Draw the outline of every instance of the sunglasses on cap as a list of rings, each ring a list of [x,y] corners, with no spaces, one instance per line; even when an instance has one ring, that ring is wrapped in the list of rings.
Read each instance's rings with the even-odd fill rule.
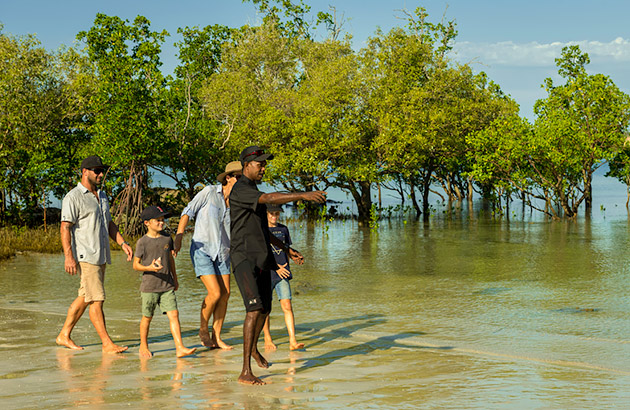
[[[264,155],[264,150],[256,150],[244,156],[243,159],[247,158],[251,156],[253,156],[257,157],[261,155]]]

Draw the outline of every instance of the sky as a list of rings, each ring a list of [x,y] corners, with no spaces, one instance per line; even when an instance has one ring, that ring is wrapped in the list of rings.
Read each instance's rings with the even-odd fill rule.
[[[588,72],[608,75],[621,90],[630,94],[630,1],[624,0],[532,0],[524,1],[502,0],[430,0],[420,1],[398,0],[304,0],[312,7],[312,11],[329,11],[331,4],[345,21],[342,29],[353,36],[353,47],[359,51],[379,27],[387,33],[392,27],[404,25],[402,9],[412,11],[421,6],[427,9],[430,21],[437,22],[443,18],[456,21],[458,33],[451,58],[462,63],[470,63],[476,72],[483,71],[520,105],[522,116],[534,120],[533,107],[536,100],[547,97],[541,86],[545,78],[551,77],[556,83],[560,81],[554,59],[559,57],[563,46],[575,44],[590,55],[591,63],[587,68]],[[45,48],[52,51],[64,45],[72,45],[78,32],[90,29],[98,12],[113,15],[132,21],[138,15],[147,16],[154,31],[166,30],[171,34],[162,49],[163,73],[170,75],[177,64],[177,54],[173,43],[179,40],[177,28],[220,24],[236,27],[246,24],[258,24],[261,17],[252,3],[239,0],[179,0],[175,1],[155,0],[0,0],[0,21],[4,26],[2,33],[17,36],[35,34]]]

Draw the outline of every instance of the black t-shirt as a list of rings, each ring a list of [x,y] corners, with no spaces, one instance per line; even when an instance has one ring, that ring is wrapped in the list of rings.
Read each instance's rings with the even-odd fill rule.
[[[279,223],[274,227],[269,227],[269,231],[276,237],[282,241],[285,245],[289,246],[292,244],[288,228],[284,225]],[[282,250],[271,244],[271,246],[275,260],[278,265],[282,265],[286,264],[288,265],[284,268],[290,271],[289,260],[286,253]],[[274,270],[272,273],[272,282],[279,282],[282,278]],[[292,275],[285,279],[289,280],[292,279]]]
[[[174,289],[174,278],[172,274],[172,268],[170,265],[170,256],[173,249],[173,240],[169,235],[161,234],[158,238],[153,238],[145,235],[138,240],[136,244],[136,248],[134,256],[139,258],[142,265],[147,266],[151,264],[154,259],[161,258],[162,269],[157,272],[143,272],[140,292],[163,292]]]
[[[231,226],[230,245],[230,253],[233,267],[235,267],[245,260],[249,260],[262,270],[274,270],[278,268],[273,257],[270,246],[269,233],[267,221],[267,208],[265,204],[261,204],[257,201],[263,193],[258,190],[256,183],[243,175],[234,185],[229,197]]]

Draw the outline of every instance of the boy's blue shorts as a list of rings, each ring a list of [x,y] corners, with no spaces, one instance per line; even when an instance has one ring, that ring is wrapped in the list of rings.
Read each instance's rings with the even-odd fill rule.
[[[290,284],[287,279],[283,279],[272,285],[272,291],[275,289],[277,295],[279,300],[287,300],[285,299],[292,300],[292,294]]]

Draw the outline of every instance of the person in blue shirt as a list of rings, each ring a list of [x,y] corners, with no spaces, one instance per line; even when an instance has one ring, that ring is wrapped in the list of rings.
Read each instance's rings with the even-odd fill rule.
[[[184,209],[181,216],[174,242],[174,250],[176,255],[180,250],[184,231],[190,219],[195,219],[195,227],[191,242],[190,254],[196,275],[202,282],[207,290],[207,294],[202,302],[200,317],[200,325],[199,336],[203,345],[212,348],[219,348],[228,350],[233,349],[221,339],[221,331],[225,318],[230,291],[230,219],[229,198],[232,188],[242,173],[242,166],[240,161],[233,161],[226,165],[225,172],[218,175],[217,180],[222,184],[205,186]],[[211,335],[208,326],[211,314],[213,318]]]
[[[297,342],[295,332],[295,323],[294,314],[292,308],[292,294],[289,281],[292,279],[292,275],[289,264],[289,260],[283,249],[276,247],[272,242],[271,246],[275,260],[280,269],[271,271],[271,282],[272,290],[276,291],[284,316],[285,322],[289,336],[289,346],[290,350],[295,350],[304,348],[304,343]],[[282,209],[281,205],[271,204],[267,206],[267,218],[270,233],[282,241],[288,248],[292,243],[288,228],[284,225],[278,222]],[[270,319],[268,315],[263,329],[264,333],[265,350],[275,350],[276,346],[273,342],[270,331]]]

